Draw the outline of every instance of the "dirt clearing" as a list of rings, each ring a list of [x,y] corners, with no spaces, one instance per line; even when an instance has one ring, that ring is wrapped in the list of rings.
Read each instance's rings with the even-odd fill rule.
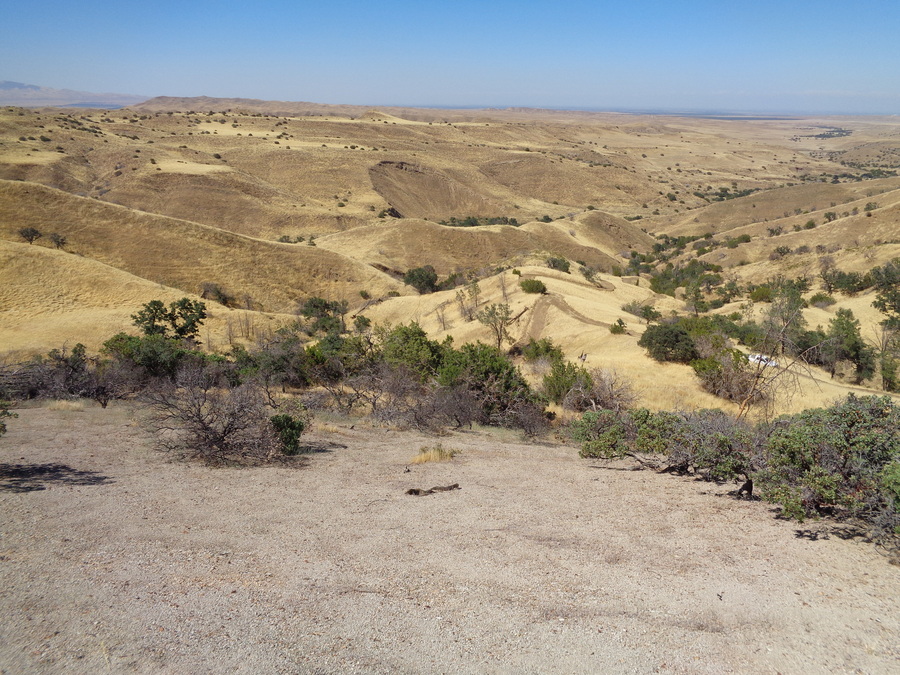
[[[325,449],[307,457],[305,468],[215,469],[175,462],[154,451],[128,405],[104,410],[21,409],[0,444],[0,673],[349,673],[448,672],[511,673],[723,673],[894,673],[900,671],[900,570],[868,544],[828,534],[828,527],[777,520],[769,504],[734,501],[728,487],[579,460],[573,447],[505,442],[481,433],[457,433],[438,439],[412,433],[337,425],[315,438]],[[420,448],[438,443],[460,453],[450,462],[410,464]],[[412,497],[405,491],[457,484],[461,488]]]

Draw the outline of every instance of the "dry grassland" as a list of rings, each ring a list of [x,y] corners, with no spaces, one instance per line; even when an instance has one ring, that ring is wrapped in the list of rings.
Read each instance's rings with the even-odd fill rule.
[[[430,263],[441,275],[475,273],[481,277],[482,302],[508,302],[519,319],[512,329],[517,341],[550,336],[572,358],[587,353],[587,364],[626,371],[652,408],[723,405],[700,390],[689,368],[653,364],[635,344],[644,326],[620,309],[626,301],[654,301],[663,312],[684,311],[680,301],[651,294],[644,280],[624,280],[607,274],[633,251],[648,252],[656,239],[647,233],[712,234],[721,240],[748,233],[752,240],[735,248],[720,247],[702,256],[742,283],[761,283],[775,274],[816,276],[824,254],[846,271],[862,271],[900,255],[900,177],[851,180],[866,170],[840,161],[892,168],[900,127],[893,118],[807,118],[735,120],[527,110],[458,111],[387,109],[200,98],[160,99],[119,111],[0,109],[0,236],[5,264],[0,271],[3,351],[34,352],[78,340],[93,348],[114,332],[129,328],[131,314],[149,299],[197,296],[203,284],[216,283],[253,317],[213,304],[204,339],[215,350],[253,337],[248,322],[261,331],[288,320],[297,303],[312,295],[350,301],[351,314],[361,310],[378,323],[419,321],[432,336],[488,340],[484,326],[461,319],[452,291],[421,297],[397,279],[410,268]],[[870,338],[880,317],[865,294],[823,310],[807,310],[808,323],[825,325],[838,307],[852,307]],[[851,388],[817,373],[784,410],[820,403]],[[521,227],[444,228],[435,221],[471,216],[516,218]],[[28,247],[16,234],[28,226],[67,237],[65,251],[50,250],[47,236]],[[545,281],[551,293],[542,299],[522,293],[509,267]],[[556,274],[542,265],[550,254],[573,260],[573,275]],[[599,269],[595,286],[580,278],[575,260]],[[713,197],[720,189],[757,191],[718,203]],[[628,335],[612,336],[607,327],[621,317],[628,325]],[[316,245],[275,243],[280,237],[315,239]],[[869,218],[863,208],[872,201],[879,205]],[[779,245],[793,252],[772,260]],[[378,217],[387,208],[403,217]],[[822,133],[841,128],[850,135]],[[826,224],[826,211],[839,216]]]

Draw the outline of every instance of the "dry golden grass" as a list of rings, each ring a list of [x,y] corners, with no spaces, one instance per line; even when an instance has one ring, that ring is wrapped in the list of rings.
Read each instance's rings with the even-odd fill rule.
[[[547,111],[440,111],[214,99],[156,99],[133,109],[117,111],[0,110],[0,339],[3,351],[29,354],[80,341],[93,350],[115,332],[131,329],[130,316],[147,300],[195,297],[204,283],[217,283],[250,312],[211,304],[203,341],[219,351],[287,321],[297,302],[313,295],[349,301],[350,309],[383,324],[417,321],[434,339],[491,340],[487,328],[461,316],[453,291],[421,296],[379,268],[400,272],[429,263],[440,273],[475,272],[481,277],[480,303],[507,302],[518,319],[510,328],[516,342],[550,336],[571,360],[585,354],[585,366],[613,368],[631,378],[648,408],[728,406],[700,389],[690,367],[655,364],[636,344],[645,326],[620,309],[626,301],[654,302],[664,314],[685,311],[682,301],[652,295],[645,280],[598,274],[594,285],[578,274],[576,260],[609,271],[633,250],[648,251],[656,240],[646,233],[751,235],[753,241],[732,249],[721,247],[703,256],[742,283],[759,283],[776,274],[816,277],[823,251],[844,271],[863,271],[900,255],[900,178],[832,183],[799,178],[855,171],[828,158],[876,158],[885,164],[900,139],[900,125],[892,118],[799,119],[752,122]],[[776,405],[781,411],[819,404],[854,388],[815,372],[790,400],[783,394]],[[809,325],[826,324],[838,306],[852,308],[870,339],[880,318],[867,293],[825,310],[807,310]],[[471,215],[516,217],[522,227],[443,228],[433,221]],[[16,233],[27,225],[68,237],[66,251],[50,250],[47,237],[28,247]],[[692,193],[722,187],[763,188],[749,197],[710,204]],[[539,278],[550,289],[546,296],[527,295],[518,288],[520,278]],[[548,254],[573,260],[571,276],[545,268]],[[814,130],[830,126],[852,129],[850,137],[816,140]],[[769,259],[775,246],[808,247],[810,252]],[[317,246],[273,242],[280,236],[316,236]],[[627,322],[628,335],[611,335],[608,327],[619,318]],[[390,206],[408,217],[379,219],[377,213]],[[870,218],[861,212],[870,200],[880,205]],[[826,210],[842,216],[825,225]],[[801,229],[809,218],[819,223],[815,229]],[[518,266],[520,277],[497,267]],[[360,290],[370,295],[376,304],[363,303]],[[783,235],[768,237],[772,227],[782,227]]]
[[[13,243],[0,240],[0,341],[4,352],[14,351],[23,356],[42,353],[65,344],[83,343],[94,353],[103,342],[117,332],[134,332],[131,316],[144,304],[155,299],[169,303],[186,296],[199,300],[197,295],[148,281],[88,258],[36,245]],[[247,342],[260,332],[274,328],[290,320],[289,316],[227,308],[206,300],[209,315],[201,335],[203,343],[214,350],[226,349],[231,342]]]
[[[441,443],[431,447],[422,447],[418,453],[410,460],[410,464],[419,464],[431,462],[444,462],[449,461],[459,454],[458,450],[449,448],[445,448]]]
[[[45,407],[50,410],[63,411],[72,411],[79,412],[85,410],[85,402],[81,400],[52,400],[46,403]]]
[[[53,230],[68,237],[68,250],[159,284],[176,288],[187,293],[197,293],[205,282],[217,283],[240,299],[249,296],[254,307],[267,311],[292,311],[298,300],[313,295],[335,298],[359,298],[358,289],[368,288],[374,294],[384,294],[390,290],[403,290],[403,286],[386,275],[364,264],[312,246],[279,244],[241,236],[189,222],[165,218],[75,196],[34,184],[0,181],[0,237],[13,241],[20,226],[48,229],[46,223],[53,222]]]

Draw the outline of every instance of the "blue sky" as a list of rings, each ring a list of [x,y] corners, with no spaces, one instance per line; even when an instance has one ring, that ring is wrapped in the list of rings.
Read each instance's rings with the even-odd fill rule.
[[[416,2],[405,0],[349,0],[230,2],[200,0],[135,2],[36,0],[0,10],[0,79],[85,91],[178,96],[202,95],[371,105],[528,106],[564,108],[780,112],[900,113],[900,3],[896,0],[816,0],[757,0],[753,2],[693,0],[572,1]]]

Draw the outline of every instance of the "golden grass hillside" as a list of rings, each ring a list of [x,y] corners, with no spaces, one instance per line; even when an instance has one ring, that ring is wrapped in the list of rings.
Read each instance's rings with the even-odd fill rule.
[[[0,237],[9,241],[20,240],[17,233],[21,227],[33,227],[42,231],[59,233],[67,238],[66,251],[87,257],[161,285],[179,289],[187,293],[199,293],[204,283],[217,283],[244,306],[267,311],[292,312],[298,301],[314,295],[340,299],[358,298],[361,288],[377,295],[404,288],[397,281],[367,265],[314,246],[282,244],[254,239],[190,222],[140,212],[29,183],[0,181]]]
[[[636,343],[645,326],[620,309],[628,301],[652,301],[665,313],[686,311],[682,301],[650,292],[647,277],[607,275],[660,243],[658,235],[710,235],[669,260],[676,267],[696,258],[721,266],[724,278],[759,284],[776,275],[815,279],[822,264],[862,272],[900,255],[900,162],[892,149],[900,143],[900,122],[893,118],[729,118],[650,116],[525,109],[462,111],[337,106],[202,98],[156,99],[123,111],[0,108],[0,243],[3,259],[1,351],[40,351],[76,340],[92,346],[130,324],[130,314],[146,301],[198,295],[205,284],[218,284],[243,311],[214,305],[207,333],[210,346],[221,349],[233,340],[238,320],[262,327],[286,321],[298,302],[312,296],[342,299],[377,322],[420,322],[433,337],[488,341],[487,328],[460,315],[455,290],[421,296],[399,280],[406,270],[430,263],[443,278],[455,272],[480,278],[480,303],[508,302],[518,317],[513,338],[550,337],[573,359],[586,353],[586,365],[614,368],[634,381],[646,406],[662,408],[726,405],[701,390],[690,367],[653,363]],[[820,404],[852,388],[815,371],[795,398],[778,402],[784,410]],[[853,308],[868,337],[881,318],[865,293],[826,310],[806,310],[809,325],[826,324],[838,307]],[[515,218],[521,226],[444,227],[438,221],[471,216]],[[518,286],[520,278],[541,278],[550,290],[546,296],[526,295]],[[570,260],[572,275],[546,268],[550,255]],[[46,235],[31,246],[17,232],[33,226]],[[628,325],[628,335],[611,335],[608,327],[621,317]],[[590,282],[579,273],[579,262],[599,271]],[[51,249],[50,232],[67,238],[62,250]]]
[[[651,239],[625,221],[609,217],[592,216],[593,219],[562,220],[545,223],[532,222],[520,227],[501,225],[473,227],[450,227],[415,219],[390,219],[344,232],[321,237],[317,241],[320,246],[352,258],[382,265],[402,271],[429,264],[441,275],[470,270],[479,270],[500,264],[522,264],[525,260],[546,258],[550,254],[609,270],[615,263],[614,257],[619,251],[635,249],[645,251],[649,249]]]
[[[186,296],[197,300],[200,296],[148,281],[88,258],[41,246],[0,240],[0,343],[6,360],[30,357],[66,345],[70,348],[80,342],[95,354],[103,342],[119,332],[136,333],[131,317],[146,303],[156,299],[169,303]],[[214,350],[226,349],[231,342],[248,342],[257,335],[289,321],[293,317],[224,307],[206,299],[208,317],[200,336],[203,345]]]

